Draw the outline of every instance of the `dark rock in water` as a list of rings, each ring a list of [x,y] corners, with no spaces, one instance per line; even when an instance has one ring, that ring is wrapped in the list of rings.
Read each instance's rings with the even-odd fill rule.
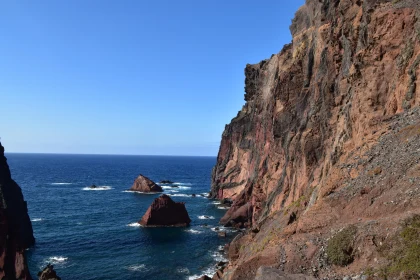
[[[218,268],[224,268],[228,263],[229,262],[219,261],[216,266]]]
[[[196,194],[193,194],[190,196],[195,197],[196,197]]]
[[[174,202],[169,196],[164,194],[159,197],[155,199],[142,218],[139,222],[142,226],[157,227],[161,227],[170,226],[181,227],[188,226],[191,221],[189,217],[188,213],[185,207],[185,203],[181,202]]]
[[[94,185],[89,186],[91,187],[88,187],[93,189],[97,188],[97,186],[93,184]]]
[[[27,205],[20,188],[14,180],[12,180],[10,170],[4,153],[4,149],[0,142],[0,279],[31,279],[27,265],[24,251],[35,243],[31,221],[28,215]]]
[[[227,235],[226,231],[219,231],[218,234],[219,237],[221,237],[225,238]]]
[[[163,180],[158,183],[163,184],[172,184],[175,183],[169,180]]]
[[[158,185],[148,178],[140,174],[136,179],[134,182],[134,183],[130,190],[133,191],[144,192],[146,193],[163,192],[163,189]]]
[[[53,267],[53,265],[49,264],[43,269],[43,270],[38,273],[39,280],[60,280],[62,279],[58,276],[57,275]]]
[[[213,279],[207,276],[208,275],[205,275],[201,276],[202,277],[195,279],[198,280],[211,280]]]

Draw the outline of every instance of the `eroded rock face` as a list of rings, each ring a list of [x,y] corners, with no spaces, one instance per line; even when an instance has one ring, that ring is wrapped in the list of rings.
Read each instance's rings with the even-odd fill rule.
[[[147,177],[140,174],[135,180],[133,186],[129,189],[132,191],[142,192],[146,193],[155,192],[163,192],[162,188]]]
[[[160,197],[155,199],[142,218],[139,222],[141,225],[151,227],[162,227],[169,226],[180,227],[184,227],[189,225],[191,221],[185,206],[185,203],[181,202],[174,202],[169,196],[165,195],[161,195]]]
[[[24,200],[20,187],[12,180],[10,170],[4,152],[4,147],[0,144],[0,279],[6,278],[7,279],[31,279],[27,266],[25,256],[25,250],[35,243],[32,226],[28,213],[26,202]]]
[[[399,129],[417,127],[416,120],[420,98],[420,2],[412,0],[307,0],[305,5],[298,10],[291,26],[293,42],[285,46],[281,52],[255,65],[247,65],[245,71],[245,106],[224,130],[216,165],[212,175],[211,197],[220,199],[231,198],[234,202],[221,221],[223,224],[256,229],[232,243],[233,259],[226,279],[254,279],[259,265],[281,266],[288,272],[299,273],[312,271],[314,275],[324,275],[319,267],[326,267],[322,249],[331,234],[331,228],[339,229],[366,219],[382,221],[371,225],[372,235],[385,232],[388,227],[398,228],[399,216],[420,211],[419,196],[406,197],[404,206],[388,201],[386,209],[375,201],[408,191],[410,184],[400,179],[408,176],[407,169],[396,170],[384,163],[397,162],[403,166],[418,161],[419,155],[410,156],[410,150],[400,150],[402,144],[394,142]],[[373,268],[382,265],[371,260],[382,258],[365,241],[358,244],[367,251],[349,267],[352,272],[364,269],[368,262]],[[417,146],[419,139],[407,137],[403,145]],[[367,161],[377,159],[382,172]],[[363,238],[372,239],[364,230]],[[388,133],[394,140],[387,142]],[[335,269],[338,275],[346,273]],[[405,155],[405,159],[400,159],[397,155]],[[396,150],[400,153],[389,153]]]
[[[216,198],[234,198],[235,203],[224,219],[226,220],[244,204],[252,203],[252,223],[258,223],[271,213],[289,205],[313,189],[317,191],[328,179],[340,158],[351,150],[376,140],[378,135],[373,133],[381,128],[382,120],[418,105],[420,98],[418,82],[420,58],[420,36],[419,1],[402,1],[371,0],[367,1],[353,0],[320,1],[310,0],[297,12],[291,27],[293,38],[292,44],[286,45],[280,53],[255,65],[247,65],[245,72],[245,105],[224,131],[217,162],[213,172],[211,195]]]

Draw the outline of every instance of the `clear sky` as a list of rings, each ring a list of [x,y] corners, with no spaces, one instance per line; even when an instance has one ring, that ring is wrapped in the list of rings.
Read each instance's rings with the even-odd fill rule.
[[[0,136],[7,152],[115,154],[175,155],[217,155],[224,126],[235,116],[244,103],[244,68],[247,63],[256,63],[280,51],[283,45],[291,41],[289,26],[296,10],[303,4],[304,0],[283,1],[279,0],[256,1],[252,0],[148,0],[70,0],[66,1],[48,0],[2,0],[0,4]]]

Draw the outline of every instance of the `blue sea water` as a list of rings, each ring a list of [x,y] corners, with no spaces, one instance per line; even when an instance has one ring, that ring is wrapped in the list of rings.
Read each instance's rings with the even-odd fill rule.
[[[92,155],[6,154],[14,180],[21,186],[24,196],[28,203],[29,214],[33,225],[36,245],[27,251],[30,272],[33,276],[48,263],[53,264],[59,276],[65,279],[192,279],[205,273],[212,274],[216,262],[224,259],[218,248],[226,243],[227,239],[221,239],[214,230],[225,211],[213,201],[201,196],[191,197],[191,194],[207,194],[210,188],[211,171],[216,159],[212,157],[119,156]],[[165,193],[172,195],[173,200],[185,202],[192,222],[189,228],[147,228],[139,227],[136,222],[140,219],[157,195],[126,192],[140,173],[155,181],[168,180],[175,181],[180,188],[165,188]],[[93,184],[99,186],[98,190],[91,190],[87,187]]]

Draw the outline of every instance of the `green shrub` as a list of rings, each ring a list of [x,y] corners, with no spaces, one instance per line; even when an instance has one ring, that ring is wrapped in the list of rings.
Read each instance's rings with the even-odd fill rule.
[[[357,230],[357,228],[353,225],[344,229],[331,238],[328,242],[326,250],[328,259],[330,263],[337,265],[344,266],[349,264],[354,260],[353,251],[354,241]]]
[[[391,262],[391,264],[388,268],[389,275],[398,275],[402,273],[409,279],[413,278],[420,279],[420,215],[415,215],[409,219],[404,222],[403,228],[395,240],[392,250],[388,256],[388,258]]]

